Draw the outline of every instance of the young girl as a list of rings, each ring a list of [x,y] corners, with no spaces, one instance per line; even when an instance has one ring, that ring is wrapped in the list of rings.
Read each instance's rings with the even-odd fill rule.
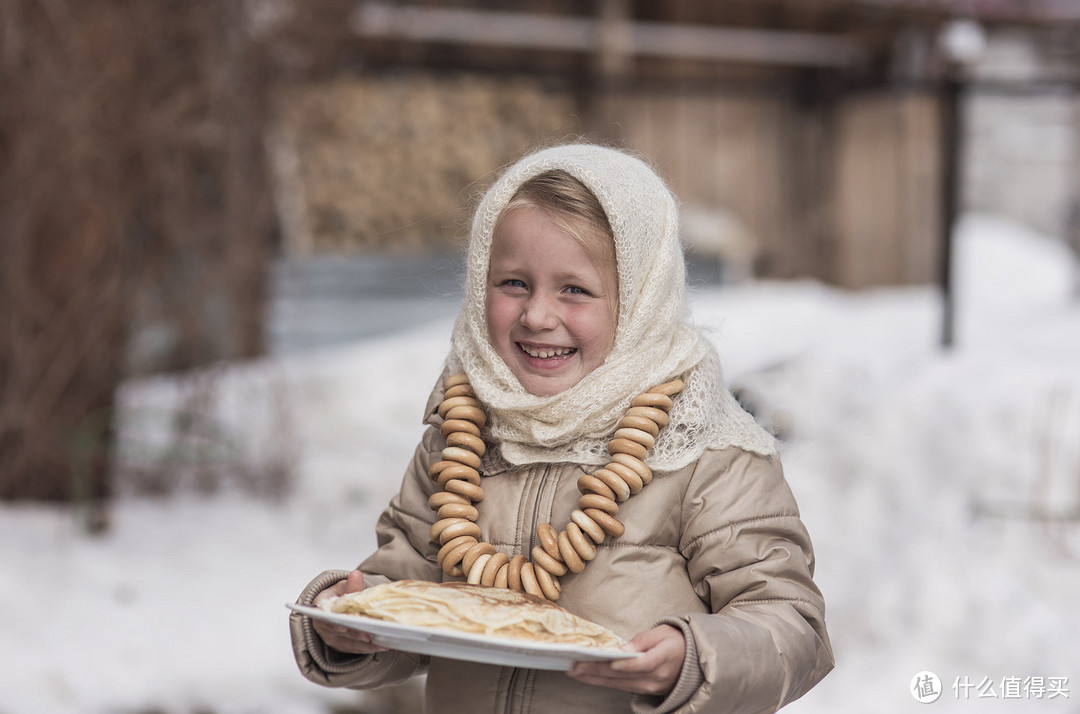
[[[639,657],[606,663],[579,663],[569,672],[516,669],[384,650],[362,633],[292,614],[291,625],[297,660],[305,676],[323,685],[367,688],[390,684],[426,671],[426,702],[430,712],[772,712],[812,688],[833,667],[822,598],[812,579],[813,551],[770,437],[739,406],[724,385],[716,352],[689,322],[684,300],[685,267],[677,230],[677,203],[663,182],[644,162],[623,152],[591,145],[570,145],[538,151],[514,164],[487,192],[475,214],[469,244],[464,306],[453,331],[450,355],[424,412],[428,426],[401,488],[377,524],[378,550],[353,571],[326,571],[308,586],[298,602],[308,604],[392,580],[468,580],[534,592],[625,637]]]

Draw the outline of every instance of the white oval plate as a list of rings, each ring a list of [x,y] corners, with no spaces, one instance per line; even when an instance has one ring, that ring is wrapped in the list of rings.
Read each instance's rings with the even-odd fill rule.
[[[359,615],[328,612],[319,608],[287,603],[288,608],[304,615],[372,634],[373,643],[392,649],[439,657],[506,666],[550,670],[568,670],[578,661],[606,661],[636,657],[641,653],[549,643],[534,643],[516,639],[489,636],[428,627],[414,626],[369,618]]]

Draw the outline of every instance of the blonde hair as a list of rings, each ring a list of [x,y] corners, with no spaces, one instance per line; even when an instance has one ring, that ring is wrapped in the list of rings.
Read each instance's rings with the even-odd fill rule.
[[[517,190],[503,209],[496,223],[496,231],[500,222],[513,211],[525,207],[532,207],[541,210],[563,231],[578,241],[589,254],[602,268],[609,269],[617,277],[618,272],[613,231],[605,211],[596,196],[586,185],[566,171],[557,169],[543,172],[525,181]]]

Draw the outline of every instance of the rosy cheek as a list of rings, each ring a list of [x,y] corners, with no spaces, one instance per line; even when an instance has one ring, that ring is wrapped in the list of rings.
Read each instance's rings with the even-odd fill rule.
[[[512,323],[512,314],[513,306],[507,301],[497,296],[493,296],[489,298],[486,308],[486,320],[489,333],[494,341],[506,336],[500,333],[505,333],[508,328]]]
[[[607,319],[605,315],[593,313],[579,322],[578,327],[579,334],[587,334],[588,338],[585,341],[590,348],[596,352],[595,356],[602,361],[607,355],[613,345],[614,339],[614,323]]]

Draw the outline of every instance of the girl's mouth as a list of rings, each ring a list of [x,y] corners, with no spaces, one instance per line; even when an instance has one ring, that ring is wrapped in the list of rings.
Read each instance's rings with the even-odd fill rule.
[[[557,347],[547,346],[537,347],[518,342],[517,345],[521,350],[531,358],[540,359],[563,359],[572,355],[577,352],[577,348]]]

